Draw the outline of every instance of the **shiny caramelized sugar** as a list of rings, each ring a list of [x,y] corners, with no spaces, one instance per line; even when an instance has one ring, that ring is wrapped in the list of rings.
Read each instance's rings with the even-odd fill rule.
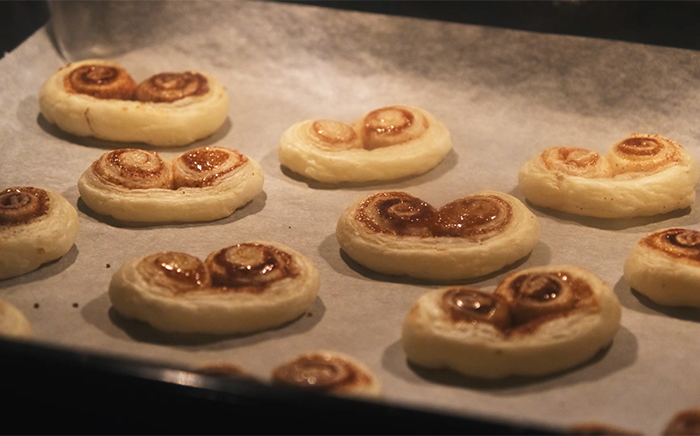
[[[402,236],[437,237],[454,237],[483,240],[503,231],[511,221],[513,212],[509,203],[494,195],[473,195],[456,200],[438,209],[415,197],[401,192],[387,192],[371,196],[360,204],[356,213],[357,219],[374,232]]]
[[[194,292],[224,293],[231,292],[245,292],[259,294],[264,292],[276,282],[289,278],[294,278],[299,274],[290,254],[271,246],[254,243],[243,243],[219,250],[209,255],[204,262],[193,256],[184,253],[166,252],[144,258],[137,266],[141,274],[151,282],[163,288],[170,289],[174,296]]]
[[[64,86],[67,92],[88,95],[101,99],[134,100],[143,102],[164,103],[171,103],[192,96],[200,96],[205,94],[209,91],[208,80],[204,75],[196,72],[172,72],[156,74],[137,85],[125,69],[119,67],[103,65],[83,65],[76,68],[64,77]]]
[[[369,384],[369,377],[351,363],[340,357],[326,355],[321,353],[301,356],[286,364],[280,366],[273,371],[272,380],[275,384],[322,392],[329,392],[360,384]]]
[[[673,228],[655,232],[644,237],[640,242],[640,244],[647,247],[664,254],[674,259],[693,265],[700,266],[700,232],[694,230],[678,228]]]
[[[220,148],[208,147],[204,147],[186,153],[177,158],[173,163],[174,175],[173,173],[175,188],[184,187],[204,187],[214,185],[218,179],[240,167],[248,161],[248,158],[241,154],[232,150]]]
[[[42,189],[31,187],[13,187],[0,192],[0,228],[10,226],[26,224],[44,215],[48,212],[50,205],[48,194]]]
[[[470,287],[455,287],[447,289],[442,296],[442,308],[453,323],[489,323],[504,334],[526,334],[533,331],[542,324],[561,317],[565,317],[576,311],[598,307],[598,302],[586,281],[572,276],[565,272],[532,273],[517,274],[504,280],[493,294]]]
[[[138,85],[135,91],[136,100],[147,102],[163,102],[170,103],[191,96],[198,96],[206,94],[209,90],[207,79],[201,74],[194,72],[186,72],[182,73],[161,73],[153,76]]]
[[[166,162],[155,152],[137,149],[118,149],[107,153],[94,162],[91,168],[94,174],[103,181],[129,189],[144,189],[155,188],[175,190],[181,188],[201,188],[215,185],[220,179],[248,162],[248,158],[234,150],[217,147],[203,147],[183,154],[171,162]]]
[[[124,69],[116,67],[101,65],[84,65],[75,69],[65,76],[64,83],[65,88],[69,92],[89,95],[96,98],[104,99],[132,100],[137,85],[128,73]]]

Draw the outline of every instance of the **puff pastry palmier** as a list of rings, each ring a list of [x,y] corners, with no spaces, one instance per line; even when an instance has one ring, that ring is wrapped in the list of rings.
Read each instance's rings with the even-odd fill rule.
[[[49,190],[33,187],[13,187],[0,192],[0,280],[21,275],[37,269],[42,264],[59,258],[68,252],[73,245],[78,233],[79,225],[77,211],[63,196]]]
[[[389,180],[424,173],[437,165],[453,147],[448,129],[427,111],[418,108],[402,106],[391,106],[374,110],[358,120],[352,125],[343,122],[330,120],[309,120],[295,124],[285,131],[279,143],[278,152],[280,163],[295,172],[309,178],[326,183],[359,182]]]
[[[45,81],[41,88],[39,99],[41,113],[49,122],[57,125],[61,130],[79,136],[92,136],[100,139],[123,142],[142,142],[156,146],[183,146],[210,135],[219,129],[227,117],[229,106],[229,99],[226,88],[213,76],[201,72],[159,73],[138,84],[131,77],[128,72],[117,63],[105,60],[91,59],[66,65]]]
[[[320,284],[318,271],[313,263],[299,252],[278,243],[256,241],[229,246],[212,253],[203,261],[186,253],[164,252],[126,262],[113,276],[109,288],[109,297],[115,310],[125,317],[144,321],[161,331],[192,333],[227,334],[254,332],[281,325],[298,317],[306,311],[316,299]]]
[[[439,289],[429,292],[418,299],[409,310],[403,326],[402,343],[409,360],[418,365],[430,368],[448,368],[472,377],[495,379],[514,375],[541,376],[571,368],[590,359],[600,350],[610,344],[619,326],[621,314],[620,303],[611,288],[600,279],[586,270],[575,266],[563,265],[531,268],[514,273],[505,278],[493,293],[484,292],[472,287],[460,286]]]
[[[272,374],[272,383],[279,385],[302,389],[314,392],[328,394],[367,397],[376,397],[381,395],[381,383],[369,368],[363,363],[343,353],[328,351],[318,351],[298,356],[275,368]]]
[[[193,371],[202,374],[223,377],[241,379],[259,382],[258,378],[239,365],[234,363],[218,361],[220,362],[213,362],[200,365],[194,368]]]
[[[671,436],[676,435],[696,435],[700,434],[700,408],[693,408],[691,409],[683,410],[676,413],[667,424],[662,434]]]
[[[373,194],[350,205],[339,218],[336,229],[336,237],[342,249],[359,264],[378,272],[391,275],[406,275],[418,278],[440,280],[465,279],[484,275],[496,271],[528,254],[539,240],[539,221],[517,198],[495,191],[483,191],[456,200],[438,209],[406,192],[382,192]]]
[[[30,322],[20,310],[12,304],[0,299],[0,336],[15,338],[27,338],[33,336],[33,329]]]
[[[700,171],[697,161],[681,146],[672,140],[658,135],[644,134],[634,134],[612,146],[604,156],[594,151],[572,147],[552,147],[535,156],[522,167],[519,174],[519,186],[526,198],[534,204],[573,214],[603,218],[619,218],[656,215],[691,206],[695,199],[695,187],[700,177]]]
[[[694,230],[679,228],[668,228],[649,233],[636,244],[629,253],[624,265],[624,276],[632,288],[645,295],[658,304],[673,306],[689,306],[700,307],[700,232]]]
[[[105,153],[84,172],[78,182],[79,191],[84,202],[97,213],[112,216],[122,221],[143,222],[187,222],[215,220],[231,215],[235,210],[249,202],[261,192],[264,179],[261,167],[252,159],[232,149],[211,146],[196,149],[181,155],[172,161],[166,161],[155,152],[137,149],[118,149]]]

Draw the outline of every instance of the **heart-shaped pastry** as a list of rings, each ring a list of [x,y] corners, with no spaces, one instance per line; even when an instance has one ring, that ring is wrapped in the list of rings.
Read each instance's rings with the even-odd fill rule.
[[[327,351],[317,351],[300,355],[278,366],[273,370],[272,377],[273,384],[326,394],[366,397],[376,397],[381,395],[381,384],[375,375],[366,365],[343,353]]]
[[[590,359],[600,350],[610,344],[619,327],[621,315],[620,303],[611,288],[595,275],[584,269],[568,265],[527,268],[505,277],[493,294],[465,286],[448,287],[429,292],[418,299],[409,310],[403,326],[402,343],[409,360],[418,365],[430,368],[448,368],[469,376],[493,379],[515,375],[538,376],[550,374],[574,367]]]
[[[44,263],[60,258],[70,250],[78,234],[79,226],[77,211],[64,197],[50,190],[33,187],[13,187],[0,192],[0,279],[18,276],[34,270]]]
[[[680,228],[668,228],[649,233],[640,240],[631,250],[624,264],[624,276],[631,287],[659,304],[673,306],[685,306],[700,307],[700,232],[695,230]]]
[[[95,212],[105,215],[110,215],[122,221],[143,222],[180,222],[209,221],[229,216],[238,208],[249,202],[261,192],[264,179],[261,167],[252,159],[234,150],[221,147],[203,147],[184,153],[172,161],[166,161],[155,152],[137,149],[118,149],[105,153],[84,172],[77,183],[83,201]]]
[[[527,200],[537,205],[573,214],[604,218],[619,218],[656,215],[691,206],[695,199],[695,187],[700,177],[700,169],[696,160],[680,145],[670,139],[650,134],[634,134],[612,146],[605,156],[590,150],[572,147],[551,147],[534,157],[521,168],[519,175],[519,186]]]
[[[115,310],[125,317],[144,321],[158,329],[171,332],[223,334],[245,333],[267,329],[295,319],[308,310],[316,299],[320,284],[318,271],[312,261],[293,249],[277,243],[253,241],[230,246],[212,253],[203,261],[186,253],[164,252],[126,262],[113,276],[109,288],[109,297]]]
[[[210,135],[219,129],[228,115],[229,100],[226,88],[211,75],[193,71],[156,74],[137,85],[126,70],[116,63],[105,60],[91,59],[69,64],[47,79],[40,90],[39,102],[42,115],[51,123],[56,124],[61,130],[79,136],[90,136],[107,140],[123,142],[142,142],[156,146],[179,146],[188,144]]]
[[[398,179],[402,177],[423,173],[436,166],[453,147],[448,129],[428,112],[418,108],[402,106],[391,106],[374,110],[357,120],[353,125],[331,120],[309,120],[292,125],[281,137],[278,149],[280,163],[298,174],[325,183],[360,182]]]
[[[342,214],[337,224],[336,235],[341,248],[355,261],[372,270],[391,275],[407,275],[412,277],[439,280],[450,280],[477,277],[496,271],[526,256],[533,248],[539,238],[539,221],[517,198],[495,191],[483,191],[454,201],[438,209],[406,192],[382,192],[373,194],[350,205]]]

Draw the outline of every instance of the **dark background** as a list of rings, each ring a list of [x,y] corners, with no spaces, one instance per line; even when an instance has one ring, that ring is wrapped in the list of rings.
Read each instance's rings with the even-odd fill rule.
[[[326,7],[432,19],[552,33],[588,36],[683,48],[700,49],[700,32],[695,25],[700,14],[700,1],[669,2],[649,1],[601,1],[579,0],[547,1],[306,1],[288,0],[287,2],[308,4]],[[0,1],[0,55],[12,50],[48,21],[49,13],[46,1]]]

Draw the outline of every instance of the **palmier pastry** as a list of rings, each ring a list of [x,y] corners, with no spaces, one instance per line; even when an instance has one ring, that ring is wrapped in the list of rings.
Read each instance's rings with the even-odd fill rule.
[[[118,149],[105,153],[84,172],[78,182],[79,191],[85,204],[98,213],[112,216],[122,221],[143,222],[186,222],[215,220],[231,215],[235,210],[249,202],[261,192],[264,179],[261,167],[252,159],[232,149],[211,146],[196,149],[183,154],[172,161],[166,161],[155,152],[137,149]]]
[[[240,366],[239,365],[227,362],[212,362],[198,366],[192,371],[202,374],[230,378],[243,379],[251,381],[260,381],[248,371]]]
[[[279,143],[278,154],[281,164],[301,175],[325,183],[356,182],[391,180],[426,172],[436,166],[453,147],[448,129],[429,113],[421,109],[402,106],[392,106],[374,110],[356,121],[353,125],[331,120],[308,120],[291,126],[283,135]]]
[[[539,240],[539,221],[518,199],[503,193],[492,191],[483,191],[456,200],[438,209],[406,192],[382,192],[373,194],[350,205],[341,216],[337,224],[336,235],[341,248],[355,261],[371,270],[390,275],[407,275],[412,277],[439,280],[450,280],[477,277],[496,271],[528,254]]]
[[[142,142],[156,146],[179,146],[188,144],[210,135],[219,129],[227,117],[229,106],[229,100],[226,88],[212,76],[201,72],[159,73],[137,85],[125,69],[111,61],[91,59],[66,65],[46,81],[41,88],[39,100],[41,112],[48,122],[58,125],[61,130],[79,136],[92,136],[100,139],[123,142]]]
[[[579,267],[563,265],[531,268],[511,274],[500,283],[494,293],[484,292],[469,286],[454,286],[431,291],[419,298],[410,309],[404,323],[402,341],[408,359],[417,365],[429,368],[448,368],[469,376],[491,379],[504,378],[511,375],[540,376],[555,373],[578,365],[590,359],[600,350],[610,344],[619,326],[621,315],[620,303],[611,288],[595,275]]]
[[[700,232],[694,230],[679,228],[671,228],[657,231],[644,236],[631,250],[624,264],[624,276],[631,287],[659,304],[673,306],[689,306],[700,307]]]
[[[667,425],[662,434],[670,436],[675,435],[700,435],[700,409],[695,408],[693,409],[683,410],[674,415]]]
[[[144,321],[161,331],[189,333],[229,334],[253,332],[281,325],[298,317],[306,311],[316,299],[320,284],[318,271],[313,263],[300,253],[278,243],[252,241],[231,246],[211,253],[204,262],[186,253],[164,252],[127,262],[114,274],[109,287],[109,297],[115,310],[125,317]]]
[[[626,435],[633,436],[637,435],[640,436],[644,434],[637,431],[631,430],[600,422],[586,422],[584,423],[578,423],[571,426],[566,430],[568,430],[566,434],[579,435],[615,435],[619,436]]]
[[[33,336],[33,330],[29,321],[19,309],[13,305],[3,300],[0,300],[0,337],[23,338],[27,338]]]
[[[21,275],[37,269],[42,264],[59,258],[68,252],[73,245],[78,233],[79,225],[77,211],[63,196],[49,190],[32,187],[13,187],[0,192],[0,280]]]
[[[272,384],[297,388],[319,393],[339,395],[373,397],[381,396],[381,383],[366,365],[342,353],[327,351],[319,351],[298,356],[274,369],[272,375]]]
[[[634,134],[612,146],[605,156],[590,150],[571,147],[553,147],[545,150],[526,163],[521,169],[519,175],[519,186],[526,198],[534,204],[573,214],[603,218],[619,218],[656,215],[691,206],[695,199],[695,187],[700,177],[700,172],[697,161],[681,146],[672,140],[656,135]]]

